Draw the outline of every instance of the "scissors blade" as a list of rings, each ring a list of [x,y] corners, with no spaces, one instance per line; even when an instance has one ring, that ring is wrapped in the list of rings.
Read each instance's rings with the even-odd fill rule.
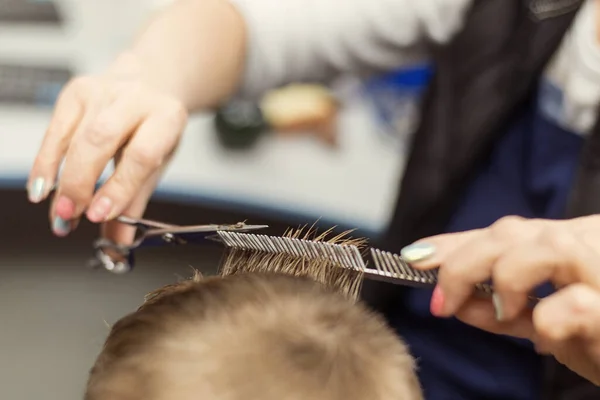
[[[218,231],[248,232],[268,228],[268,225],[248,225],[244,223],[239,223],[235,224],[214,224],[190,226],[181,226],[158,229],[154,229],[147,232],[144,241],[140,246],[144,246],[151,245],[158,237],[164,243],[182,244],[191,243],[197,243],[209,239],[211,241]]]
[[[134,218],[129,217],[122,215],[116,218],[117,221],[124,224],[134,226],[138,228],[145,229],[164,229],[178,227],[178,225],[168,224],[162,222],[144,219]]]
[[[245,232],[268,228],[268,225],[248,225],[243,222],[232,224],[211,224],[187,226],[182,226],[162,223],[162,222],[119,216],[116,220],[127,225],[135,227],[140,230],[141,234],[131,245],[120,245],[102,237],[94,242],[96,254],[90,265],[102,266],[106,269],[116,273],[125,273],[133,268],[134,260],[134,252],[139,248],[169,245],[181,245],[191,243],[196,244],[207,241],[219,241],[217,231],[230,231]],[[110,252],[116,259],[111,258],[106,251]]]
[[[210,232],[215,233],[219,231],[242,231],[242,232],[268,228],[268,225],[249,225],[242,223],[236,224],[214,224],[190,226],[173,226],[150,231],[148,234],[153,236],[157,235],[161,235],[169,233],[176,235],[182,235],[188,233],[199,233]]]

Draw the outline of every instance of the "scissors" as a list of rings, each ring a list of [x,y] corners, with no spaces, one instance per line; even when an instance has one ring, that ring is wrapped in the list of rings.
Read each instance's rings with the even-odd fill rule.
[[[217,233],[221,231],[238,232],[247,232],[267,228],[269,225],[247,225],[244,221],[233,224],[214,224],[183,226],[168,224],[156,221],[119,216],[115,219],[120,223],[135,227],[137,237],[131,245],[121,245],[104,238],[97,239],[93,244],[95,256],[90,262],[91,268],[103,268],[116,274],[123,274],[131,271],[135,265],[134,250],[144,247],[167,245],[181,245],[191,243],[198,243],[206,240],[221,241]]]

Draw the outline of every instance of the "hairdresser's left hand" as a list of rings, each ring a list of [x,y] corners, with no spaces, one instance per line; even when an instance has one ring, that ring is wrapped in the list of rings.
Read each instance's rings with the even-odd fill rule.
[[[528,220],[512,217],[502,219],[488,228],[427,238],[419,241],[415,253],[419,256],[410,261],[413,267],[424,270],[439,266],[439,283],[432,298],[431,309],[433,314],[442,317],[456,316],[464,322],[488,331],[532,340],[540,352],[554,355],[561,362],[595,384],[600,384],[600,216],[595,216],[564,221]],[[543,299],[533,310],[527,306],[527,296],[535,287],[550,281],[558,289],[555,293]],[[473,297],[473,285],[493,278],[496,301]],[[403,254],[411,259],[411,246],[403,250]]]

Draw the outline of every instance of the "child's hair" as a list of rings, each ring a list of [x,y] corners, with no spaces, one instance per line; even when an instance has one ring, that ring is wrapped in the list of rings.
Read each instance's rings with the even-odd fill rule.
[[[265,252],[232,247],[227,249],[219,271],[221,276],[226,276],[241,273],[282,273],[293,276],[309,278],[324,285],[333,290],[342,294],[352,301],[356,301],[359,297],[364,277],[363,271],[343,267],[326,257],[313,258],[303,256],[301,252],[295,251],[273,252]],[[335,235],[333,227],[319,234],[314,225],[310,227],[306,226],[295,229],[289,229],[281,237],[331,245],[340,245],[356,247],[360,251],[365,249],[367,240],[363,238],[354,238],[350,236],[353,231],[346,231]]]
[[[223,277],[211,277],[204,279],[197,275],[191,280],[167,286],[149,295],[144,305],[115,324],[91,372],[84,400],[385,400],[422,400],[421,390],[414,369],[414,361],[404,344],[379,315],[312,280],[270,273],[266,274],[247,273]]]

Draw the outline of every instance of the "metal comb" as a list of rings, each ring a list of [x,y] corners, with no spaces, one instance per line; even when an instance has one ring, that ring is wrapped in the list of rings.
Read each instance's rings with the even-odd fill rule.
[[[360,253],[359,247],[353,246],[320,242],[302,239],[232,232],[219,231],[217,233],[221,240],[227,247],[253,251],[257,251],[276,254],[281,253],[285,253],[300,257],[304,257],[308,259],[324,259],[329,260],[346,268],[362,272],[365,270],[365,264]]]
[[[398,255],[393,253],[372,248],[370,251],[376,269],[367,269],[365,273],[370,279],[413,286],[419,286],[434,287],[438,282],[437,270],[432,270],[422,271],[413,268]],[[492,285],[485,283],[481,283],[474,286],[477,291],[487,294],[492,294],[493,290]]]
[[[407,286],[433,288],[438,282],[437,270],[421,271],[413,268],[409,265],[397,254],[373,248],[370,249],[370,255],[375,268],[368,268],[358,247],[352,245],[336,244],[293,238],[232,232],[216,232],[225,246],[236,249],[272,253],[284,253],[299,257],[304,257],[308,259],[324,259],[332,261],[341,267],[361,272],[364,278]],[[493,285],[486,283],[475,284],[475,293],[489,297],[493,292]],[[538,301],[538,297],[530,296],[532,302]]]
[[[227,248],[276,254],[286,254],[311,260],[329,260],[340,267],[357,272],[364,278],[406,286],[432,288],[438,283],[437,270],[421,271],[413,268],[397,254],[373,248],[369,252],[374,268],[369,268],[359,248],[355,245],[323,242],[305,239],[245,233],[253,230],[266,228],[266,225],[247,225],[243,223],[228,225],[214,225],[182,226],[165,224],[160,222],[119,217],[120,222],[137,227],[142,233],[142,237],[129,246],[118,246],[103,239],[95,241],[96,256],[93,262],[114,273],[127,273],[133,266],[133,250],[139,247],[166,244],[183,244],[204,239],[211,239],[221,243]],[[476,293],[487,296],[493,294],[493,286],[487,282],[475,285]],[[103,250],[107,248],[121,256],[119,261],[109,257]],[[531,296],[530,300],[535,303],[539,298]]]

